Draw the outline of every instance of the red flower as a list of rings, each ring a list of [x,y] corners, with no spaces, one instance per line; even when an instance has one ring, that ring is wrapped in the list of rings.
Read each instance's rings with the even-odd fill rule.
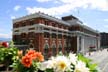
[[[30,67],[32,64],[32,58],[30,56],[26,55],[27,56],[23,56],[21,62],[24,66],[30,68]]]
[[[9,46],[8,42],[2,42],[2,46],[6,47],[10,47]]]

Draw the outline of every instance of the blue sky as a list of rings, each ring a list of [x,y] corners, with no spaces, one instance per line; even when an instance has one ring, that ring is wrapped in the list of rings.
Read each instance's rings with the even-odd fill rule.
[[[69,15],[73,15],[77,17],[86,25],[93,28],[93,29],[97,30],[101,32],[108,32],[108,0],[1,0],[0,5],[0,39],[1,37],[4,38],[11,38],[12,36],[12,19],[13,19],[23,16],[33,13],[40,11],[45,13],[59,18],[63,16]]]

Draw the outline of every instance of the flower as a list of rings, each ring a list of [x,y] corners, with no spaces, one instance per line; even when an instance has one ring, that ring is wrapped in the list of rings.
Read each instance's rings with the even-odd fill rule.
[[[59,56],[55,57],[51,57],[50,60],[46,61],[41,64],[41,68],[39,69],[44,70],[48,68],[55,70],[53,71],[55,72],[62,72],[67,71],[68,68],[69,70],[70,64],[70,63],[67,57],[63,56]]]
[[[37,52],[34,50],[29,50],[25,56],[23,56],[21,62],[24,66],[29,68],[32,64],[33,59],[34,60],[43,61],[44,59],[43,55],[39,52]]]
[[[5,47],[9,47],[9,43],[7,42],[2,42],[2,46]]]
[[[40,66],[40,69],[43,71],[48,68],[53,68],[53,64],[52,60],[47,60],[49,61],[42,62]]]
[[[40,62],[43,61],[44,61],[44,56],[40,53],[42,52],[36,52],[36,56],[37,58]]]
[[[18,56],[22,56],[23,51],[22,50],[18,50]]]
[[[22,51],[19,51],[17,52],[18,54],[17,54],[19,58],[17,58],[15,59],[16,61],[14,61],[13,66],[15,68],[15,70],[18,70],[19,72],[38,72],[38,69],[39,69],[41,63],[39,62],[44,61],[44,56],[41,54],[41,52],[37,52],[35,50],[28,50],[27,53],[24,56],[20,56],[20,55],[22,55]],[[20,57],[19,56],[20,56]],[[16,67],[17,66],[17,67]]]
[[[90,68],[87,68],[84,62],[80,61],[79,60],[75,66],[75,68],[74,72],[90,72],[89,69]]]
[[[20,72],[39,72],[37,71],[41,72],[39,71],[42,70],[42,72],[94,72],[95,69],[97,72],[99,71],[97,70],[95,65],[94,69],[92,66],[91,68],[91,64],[93,67],[94,65],[90,63],[89,59],[80,54],[77,55],[72,53],[69,53],[69,55],[65,56],[62,54],[55,56],[51,56],[53,57],[49,58],[49,60],[44,61],[44,56],[40,53],[42,52],[37,52],[34,50],[28,50],[26,54],[25,55],[20,57],[19,59],[14,59],[19,61],[16,61],[16,63],[20,63],[21,64],[16,64],[15,66],[16,70],[18,70]],[[20,50],[19,53],[18,51],[19,55],[21,54]],[[16,65],[18,65],[17,67],[16,69]]]
[[[29,50],[26,55],[30,56],[32,59],[36,59],[37,55],[36,57],[36,51],[34,50]]]
[[[95,69],[97,72],[99,71],[95,68],[90,69],[92,68],[91,67],[85,64],[89,63],[89,65],[93,65],[88,61],[88,58],[87,58],[82,55],[78,55],[70,53],[68,56],[60,55],[58,55],[55,57],[52,56],[50,59],[41,63],[40,70],[41,70],[45,72],[48,72],[46,71],[51,72],[94,72]],[[85,60],[87,61],[82,61]]]
[[[59,70],[64,71],[66,68],[66,63],[64,61],[60,61],[58,64],[58,66]]]
[[[77,59],[77,58],[76,54],[69,53],[69,59],[72,64],[76,65]]]
[[[47,61],[42,62],[40,68],[42,71],[48,68],[53,69],[51,68],[55,68],[56,62],[54,57],[52,57]]]
[[[67,70],[69,66],[70,68],[70,63],[67,57],[63,56],[59,56],[57,57],[56,58],[56,64],[57,72],[62,72],[66,71],[66,68]]]
[[[25,55],[24,57],[23,55],[21,62],[25,67],[29,68],[32,64],[32,59],[29,55]]]

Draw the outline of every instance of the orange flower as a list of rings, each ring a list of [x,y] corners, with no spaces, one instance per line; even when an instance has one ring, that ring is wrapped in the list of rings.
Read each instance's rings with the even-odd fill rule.
[[[26,55],[27,56],[23,56],[21,62],[24,66],[29,68],[32,64],[32,58],[30,56]]]
[[[29,50],[27,54],[28,55],[33,59],[36,59],[36,51],[34,50]]]
[[[42,52],[36,52],[37,59],[40,61],[44,61],[44,56],[40,53]]]

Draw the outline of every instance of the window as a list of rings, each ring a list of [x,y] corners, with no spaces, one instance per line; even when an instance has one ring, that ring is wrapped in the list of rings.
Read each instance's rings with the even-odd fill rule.
[[[22,33],[21,36],[22,38],[26,38],[26,34],[24,33]]]
[[[61,39],[62,37],[62,35],[58,35],[58,38]]]
[[[44,37],[47,38],[49,38],[50,35],[48,33],[44,33]]]
[[[27,35],[29,35],[29,38],[34,38],[35,37],[35,33],[31,32]]]
[[[19,24],[14,24],[13,26],[14,28],[18,28],[19,26]]]
[[[35,30],[34,26],[33,28],[29,28],[29,30]]]
[[[45,21],[45,25],[48,25],[48,21]]]
[[[52,26],[55,27],[56,27],[56,25],[53,21]]]
[[[48,28],[44,28],[44,30],[50,30]]]
[[[59,41],[58,48],[59,48],[59,52],[62,51],[62,45],[61,41]]]
[[[25,21],[23,24],[22,22],[22,27],[27,25],[26,24]]]
[[[52,46],[52,52],[55,57],[56,54],[56,45],[55,41],[53,41]]]
[[[67,48],[67,44],[65,39],[64,43],[64,47]]]
[[[52,38],[56,38],[56,34],[52,34]]]
[[[15,30],[14,32],[19,32],[19,30]]]
[[[18,45],[17,44],[19,45],[21,42],[21,40],[20,35],[14,35],[13,38],[14,44]]]
[[[13,24],[13,28],[16,28],[16,24]]]
[[[33,25],[35,23],[33,21],[29,21],[30,25]]]
[[[44,52],[45,58],[47,58],[49,50],[49,47],[48,40],[45,40],[44,48]]]
[[[47,49],[49,48],[48,40],[45,40],[44,48]]]

